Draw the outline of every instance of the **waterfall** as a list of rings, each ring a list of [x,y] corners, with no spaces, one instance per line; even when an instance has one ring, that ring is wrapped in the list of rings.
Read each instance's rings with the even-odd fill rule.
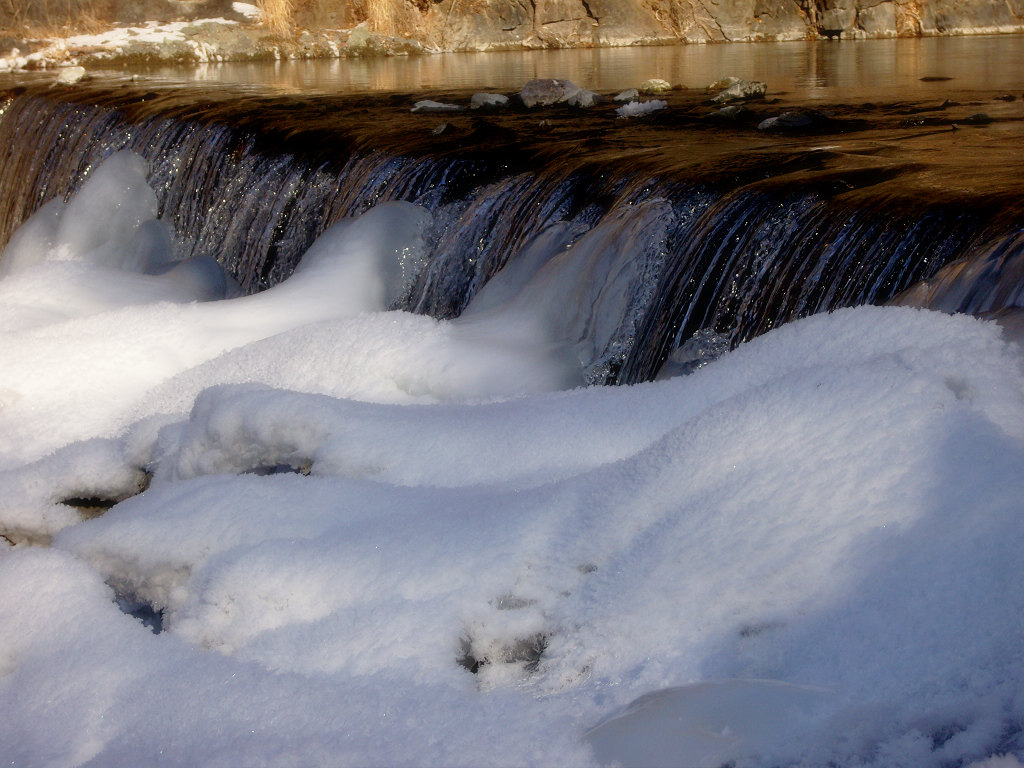
[[[996,315],[1007,310],[1024,306],[1024,230],[1019,230],[1007,236],[999,238],[966,257],[949,264],[937,273],[933,279],[921,281],[903,295],[896,298],[895,303],[932,308],[950,313],[966,313],[980,315]]]
[[[954,311],[991,311],[994,299],[972,299],[981,280],[1004,306],[1019,298],[1021,234],[997,227],[994,216],[951,205],[908,205],[867,193],[875,179],[850,174],[839,182],[826,174],[810,183],[779,183],[742,177],[730,182],[644,166],[534,151],[528,161],[477,141],[469,152],[452,145],[433,152],[421,141],[408,150],[349,131],[327,104],[286,98],[206,101],[204,94],[141,92],[134,87],[93,86],[70,94],[23,88],[7,93],[0,114],[0,244],[49,199],[69,199],[103,158],[127,148],[146,159],[161,218],[172,226],[178,257],[213,257],[251,294],[287,279],[310,244],[332,224],[389,200],[413,201],[434,215],[424,266],[391,306],[443,319],[461,316],[478,296],[477,313],[498,301],[516,301],[542,316],[578,356],[584,381],[592,383],[634,383],[654,378],[663,368],[684,370],[709,348],[726,349],[795,318],[842,307],[900,299]],[[822,148],[796,156],[809,169],[822,168],[831,150]],[[924,283],[946,266],[976,257],[976,266],[937,278],[939,287]]]

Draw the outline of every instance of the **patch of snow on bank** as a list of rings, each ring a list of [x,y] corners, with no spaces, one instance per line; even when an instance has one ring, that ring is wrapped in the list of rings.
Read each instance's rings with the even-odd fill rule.
[[[92,55],[119,54],[134,45],[144,44],[161,45],[184,43],[193,48],[200,62],[210,61],[211,48],[190,39],[187,31],[203,24],[213,24],[227,26],[237,26],[238,22],[220,17],[200,20],[174,22],[160,22],[150,21],[139,25],[117,26],[99,33],[71,35],[67,37],[50,39],[47,45],[32,53],[22,55],[20,51],[7,57],[0,57],[0,71],[68,66],[77,63],[77,56],[87,52]]]
[[[65,249],[44,244],[0,281],[0,530],[53,538],[50,548],[0,544],[0,736],[7,760],[27,764],[133,766],[150,754],[172,765],[646,765],[685,764],[1016,767],[1024,753],[1024,571],[1024,380],[1019,354],[990,322],[902,308],[859,308],[794,322],[740,347],[688,376],[633,387],[567,389],[561,352],[542,328],[493,297],[494,324],[442,322],[383,309],[404,280],[402,255],[414,259],[426,212],[400,204],[380,206],[319,240],[293,278],[260,295],[189,304],[155,290],[140,297],[131,284],[103,291],[104,280],[151,277],[81,236]],[[122,496],[143,470],[153,475],[149,488],[88,522],[60,501],[70,496]],[[130,157],[103,194],[111,205],[133,197]],[[118,608],[115,597],[147,606],[162,618],[160,635]],[[59,230],[67,213],[48,212],[33,238]],[[515,346],[492,331],[519,323]]]
[[[244,16],[250,20],[255,21],[259,20],[262,16],[262,12],[257,5],[243,2],[232,2],[232,10]]]

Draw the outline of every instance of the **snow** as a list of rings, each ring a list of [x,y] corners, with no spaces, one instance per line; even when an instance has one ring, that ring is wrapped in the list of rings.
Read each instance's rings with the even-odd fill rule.
[[[76,69],[77,57],[84,50],[96,56],[119,54],[140,44],[150,44],[163,45],[175,43],[183,44],[191,48],[199,62],[206,62],[217,56],[207,46],[190,38],[190,31],[204,24],[237,26],[238,22],[220,17],[190,21],[160,22],[150,21],[139,24],[116,26],[95,34],[79,34],[66,37],[49,39],[47,45],[32,53],[23,55],[17,48],[10,51],[6,57],[0,56],[0,72],[37,68],[62,67]],[[252,12],[261,13],[255,7],[244,3],[233,3],[235,12],[252,19]]]
[[[262,12],[258,6],[250,3],[238,2],[232,2],[232,10],[242,15],[251,20],[259,20],[262,15]]]
[[[819,690],[769,681],[729,680],[663,689],[640,697],[624,710],[596,726],[586,735],[601,763],[641,764],[650,768],[671,768],[680,764],[680,758],[685,755],[686,764],[715,765],[727,762],[738,753],[768,744],[778,747],[784,742],[804,735],[808,720],[813,722],[815,713],[828,710],[831,706],[827,695]]]
[[[631,101],[616,109],[617,115],[621,118],[626,118],[642,116],[667,108],[667,102],[663,100],[652,99],[644,101]]]
[[[416,273],[427,212],[407,204],[384,204],[325,233],[290,280],[256,297],[211,297],[212,273],[185,287],[158,282],[178,258],[138,181],[146,170],[133,155],[117,155],[68,204],[52,203],[23,228],[0,262],[0,533],[0,649],[0,743],[13,765],[422,765],[947,766],[1018,768],[1024,755],[1024,472],[1024,379],[1019,352],[992,322],[904,308],[859,308],[792,322],[683,376],[628,388],[578,387],[579,324],[543,306],[601,290],[563,291],[572,271],[556,258],[535,275],[511,273],[481,294],[462,320],[443,322],[383,309]],[[86,520],[65,499],[119,500],[107,513]],[[160,613],[159,634],[118,605]],[[618,286],[616,270],[593,267],[586,278]],[[611,240],[589,251],[607,261]]]

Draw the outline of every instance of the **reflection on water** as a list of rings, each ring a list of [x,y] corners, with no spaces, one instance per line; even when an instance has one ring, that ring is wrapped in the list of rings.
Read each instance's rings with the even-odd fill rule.
[[[580,85],[600,91],[632,87],[652,76],[699,89],[726,74],[767,81],[772,92],[784,91],[803,99],[878,98],[897,91],[904,96],[928,96],[949,88],[1024,90],[1024,36],[988,36],[951,38],[672,46],[454,54],[319,61],[204,65],[192,70],[163,69],[152,73],[169,79],[263,85],[287,91],[314,92],[455,90],[470,89],[516,90],[527,80],[538,77],[567,77]],[[921,82],[922,77],[953,78],[953,82]]]

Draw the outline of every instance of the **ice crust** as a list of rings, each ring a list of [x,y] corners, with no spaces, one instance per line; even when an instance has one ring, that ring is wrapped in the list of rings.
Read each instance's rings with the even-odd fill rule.
[[[128,248],[155,219],[137,179],[145,170],[129,155],[96,170],[100,186],[37,214],[0,262],[0,533],[0,598],[0,741],[4,759],[19,766],[416,765],[949,766],[1019,768],[1024,752],[1024,471],[1024,380],[1019,353],[991,322],[903,308],[848,309],[785,325],[685,376],[627,388],[573,388],[580,329],[543,303],[561,301],[550,285],[568,279],[558,265],[498,281],[460,321],[442,322],[384,309],[406,282],[429,214],[406,204],[385,204],[326,233],[290,280],[260,295],[203,301],[158,283]],[[125,217],[107,242],[68,212],[120,204]],[[121,498],[147,488],[87,522],[64,501],[71,497]],[[119,609],[114,595],[148,605],[163,616],[160,635]],[[589,277],[617,285],[598,260]]]

